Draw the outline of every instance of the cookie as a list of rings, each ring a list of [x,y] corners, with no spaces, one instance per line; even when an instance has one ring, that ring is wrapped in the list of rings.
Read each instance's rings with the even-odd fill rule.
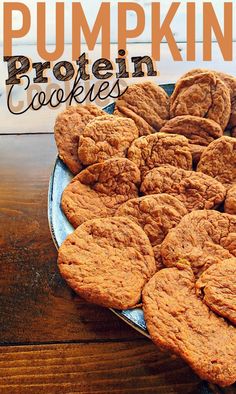
[[[161,132],[166,133],[176,134],[185,136],[191,144],[194,144],[206,146],[217,138],[221,137],[223,134],[221,127],[217,123],[210,119],[198,117],[199,116],[184,115],[186,116],[178,116],[169,120],[161,130]]]
[[[193,171],[189,171],[167,165],[156,168],[148,172],[144,178],[140,189],[142,193],[146,195],[166,193],[175,197],[184,204],[189,213],[190,211],[202,209],[211,209],[217,207],[225,200],[226,190],[222,184],[211,177],[201,173]]]
[[[187,264],[179,264],[174,268],[164,269],[156,273],[145,286],[143,292],[143,306],[145,319],[151,338],[156,345],[160,347],[168,350],[183,358],[200,377],[202,379],[224,387],[234,383],[236,379],[236,332],[235,328],[209,310],[209,309],[196,294],[195,287],[195,279],[191,270]]]
[[[229,214],[236,215],[236,184],[234,184],[227,192],[226,198],[225,200],[224,211]]]
[[[225,84],[213,73],[202,73],[178,81],[174,91],[170,99],[170,115],[172,118],[177,116],[186,115],[198,116],[199,117],[211,119],[220,125],[223,130],[225,129],[228,123],[231,111],[230,94],[229,90]]]
[[[133,120],[127,118],[109,115],[94,118],[93,120],[86,125],[80,137],[79,142],[78,154],[79,160],[85,166],[104,161],[113,157],[126,157],[127,151],[134,139],[138,138],[139,136],[138,130]]]
[[[130,200],[120,206],[116,212],[116,216],[128,217],[142,227],[149,239],[153,247],[160,245],[163,241],[169,230],[178,224],[183,216],[188,213],[183,204],[174,197],[167,194],[161,194],[159,195],[146,196]],[[158,255],[157,266],[160,266],[161,262]]]
[[[225,214],[212,210],[199,210],[194,211],[183,217],[179,224],[174,228],[170,230],[162,244],[161,249],[161,253],[163,264],[168,267],[175,266],[179,259],[183,258],[189,261],[196,277],[198,277],[211,265],[236,256],[236,216]]]
[[[224,136],[219,139],[214,141],[207,147],[202,155],[199,163],[197,167],[197,170],[213,177],[217,180],[223,184],[228,188],[234,183],[236,182],[236,139],[230,137]]]
[[[202,295],[204,301],[209,307],[213,311],[232,322],[232,323],[236,325],[236,259],[232,258],[221,262],[208,268],[200,277],[196,283],[196,288],[199,295]]]
[[[83,131],[86,124],[96,117],[101,116],[105,114],[105,112],[94,105],[78,105],[76,106],[71,106],[57,116],[54,128],[54,134],[59,156],[73,174],[77,174],[82,168],[81,162],[79,161],[78,154],[78,145],[80,136]]]
[[[228,88],[230,93],[231,105],[231,112],[229,122],[227,126],[230,129],[236,126],[236,78],[228,74],[222,72],[209,70],[211,71],[209,72],[212,72],[216,74],[216,76],[220,78],[225,84]],[[206,69],[193,69],[184,75],[182,78],[184,78],[202,73],[208,72],[210,71]]]
[[[70,183],[66,188],[63,193],[61,202],[61,206],[67,218],[75,228],[87,220],[104,217],[113,216],[118,207],[129,199],[138,197],[138,189],[140,182],[140,172],[135,164],[124,158],[110,159],[104,162],[92,165],[78,174]]]
[[[188,141],[185,137],[176,135],[159,133],[156,133],[151,135],[141,137],[133,142],[128,151],[128,159],[135,163],[140,169],[142,177],[143,176],[152,169],[165,164],[168,164],[188,170],[192,169],[192,156],[190,150]]]
[[[81,225],[71,234],[67,238],[59,249],[58,260],[58,266],[61,274],[73,290],[83,298],[88,301],[105,307],[121,309],[127,309],[133,307],[140,301],[142,288],[147,281],[155,272],[155,262],[151,245],[146,235],[139,226],[129,219],[121,218],[110,218],[89,220]]]
[[[141,136],[150,134],[160,130],[169,118],[169,98],[164,89],[151,82],[146,82],[135,84],[129,86],[127,91],[116,101],[114,115],[124,116],[133,119],[139,131],[139,135]]]

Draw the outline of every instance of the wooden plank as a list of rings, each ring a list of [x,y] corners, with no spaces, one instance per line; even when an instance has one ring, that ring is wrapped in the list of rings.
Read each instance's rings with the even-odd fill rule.
[[[7,347],[1,348],[0,359],[0,394],[34,394],[43,393],[47,394],[84,393],[128,393],[160,393],[164,394],[191,393],[200,393],[203,384],[195,374],[180,360],[169,357],[166,353],[161,353],[148,339],[134,342],[120,343],[99,343],[35,346]]]
[[[56,262],[57,254],[50,235],[47,218],[47,194],[49,178],[56,155],[56,150],[52,135],[33,135],[29,136],[0,136],[0,265],[0,303],[1,307],[0,320],[0,343],[28,343],[57,341],[127,339],[141,338],[141,335],[137,333],[106,309],[89,304],[80,299],[75,299],[75,295],[66,285],[58,273]]]

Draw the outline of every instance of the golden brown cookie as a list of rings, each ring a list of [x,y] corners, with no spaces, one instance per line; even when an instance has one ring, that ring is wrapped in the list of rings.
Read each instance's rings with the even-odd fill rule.
[[[127,151],[134,139],[138,138],[139,135],[138,130],[133,120],[127,118],[109,115],[97,117],[86,125],[80,137],[79,142],[78,155],[80,162],[84,165],[89,165],[104,161],[113,157],[126,157]]]
[[[228,123],[231,111],[230,94],[229,90],[225,84],[213,73],[207,73],[199,74],[179,80],[176,85],[175,89],[170,99],[170,115],[173,117],[184,115],[188,115],[197,116],[210,119],[219,124],[224,131]]]
[[[223,184],[228,188],[234,183],[236,182],[236,139],[230,137],[224,136],[219,139],[214,141],[207,147],[202,155],[199,163],[197,167],[197,170],[213,177],[217,180]]]
[[[107,307],[122,309],[127,309],[134,306],[140,301],[142,288],[147,281],[155,272],[155,262],[152,248],[147,236],[139,226],[129,219],[121,218],[111,218],[90,220],[84,223],[80,226],[71,234],[67,238],[59,249],[58,262],[60,273],[72,289],[87,301]]]
[[[178,167],[189,170],[192,169],[192,156],[190,150],[188,141],[185,137],[176,135],[159,133],[156,133],[151,135],[141,137],[133,142],[130,148],[129,147],[127,158],[133,162],[140,168],[141,174],[143,177],[149,171],[154,168],[165,164],[169,164]]]
[[[141,226],[147,235],[153,247],[161,244],[170,229],[176,226],[180,221],[183,216],[187,214],[187,211],[183,204],[177,199],[167,194],[162,194],[158,195],[146,196],[130,200],[120,206],[116,212],[116,216],[126,216]],[[157,260],[157,266],[161,265],[160,257]]]
[[[209,309],[196,294],[195,287],[195,279],[191,270],[187,264],[183,265],[179,263],[176,268],[164,269],[156,273],[145,286],[142,294],[144,314],[148,330],[153,341],[157,346],[167,349],[184,359],[202,379],[224,387],[233,384],[236,379],[236,332],[235,328],[209,310]]]
[[[140,189],[143,194],[148,195],[166,193],[175,197],[184,204],[189,213],[190,211],[202,209],[212,209],[217,207],[225,200],[226,190],[224,186],[213,178],[202,173],[193,171],[189,171],[178,168],[172,166],[166,165],[154,169],[148,172],[144,178]]]
[[[138,187],[140,183],[140,172],[136,165],[130,161],[124,158],[114,158],[101,163],[95,164],[80,172],[70,183],[63,192],[61,203],[61,207],[70,222],[75,228],[85,221],[91,219],[103,217],[113,216],[118,207],[129,199],[138,197]]]
[[[199,295],[203,297],[204,302],[208,305],[210,309],[223,317],[227,319],[236,325],[236,257],[231,259],[225,260],[208,268],[200,277],[196,283],[196,288]]]
[[[169,98],[165,91],[160,87],[158,85],[151,82],[145,82],[141,83],[135,84],[129,86],[128,89],[116,102],[114,114],[116,115],[123,116],[133,119],[139,131],[139,135],[141,136],[150,134],[160,130],[169,118]]]
[[[164,265],[168,267],[175,266],[181,258],[188,260],[196,277],[198,277],[211,265],[236,256],[236,216],[225,214],[212,210],[199,210],[194,211],[183,217],[179,224],[169,232],[162,244],[161,249],[161,254]]]
[[[161,130],[161,132],[166,133],[176,134],[185,136],[191,144],[194,144],[206,146],[213,141],[223,135],[223,132],[221,128],[217,123],[210,119],[198,117],[199,116],[184,115],[186,116],[178,116],[169,120]]]
[[[236,126],[236,77],[230,75],[222,72],[212,70],[202,69],[193,69],[184,75],[182,78],[184,78],[202,73],[211,72],[215,73],[217,77],[219,77],[225,84],[228,88],[230,92],[231,104],[231,113],[228,125],[226,127],[230,129]]]
[[[234,215],[236,215],[236,184],[234,184],[227,192],[227,193],[225,201],[224,210],[225,212]]]
[[[57,116],[54,128],[54,134],[59,156],[61,159],[68,167],[73,174],[77,174],[82,168],[82,166],[78,158],[78,145],[80,136],[83,131],[86,124],[96,117],[101,116],[105,114],[105,112],[94,105],[79,105],[75,106],[71,106]]]

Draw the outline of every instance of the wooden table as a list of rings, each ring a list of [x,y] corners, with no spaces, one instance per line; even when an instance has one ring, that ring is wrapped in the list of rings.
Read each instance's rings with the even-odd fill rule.
[[[38,133],[37,129],[42,131],[45,120],[44,115],[28,113],[27,124],[20,123],[20,118],[11,118],[6,116],[1,116],[0,136],[0,303],[0,394],[24,394],[105,393],[159,393],[163,394],[180,393],[202,393],[206,384],[200,380],[184,362],[158,350],[150,341],[124,323],[109,310],[86,303],[72,292],[59,275],[56,263],[57,253],[50,236],[47,218],[47,195],[49,178],[56,156],[56,150],[52,133],[47,128],[46,133]],[[212,392],[223,393],[234,393],[235,389],[220,390],[212,386]],[[26,131],[29,125],[30,133]],[[13,131],[8,126],[12,125]]]
[[[49,179],[56,153],[53,135],[36,134],[15,136],[1,135],[0,140],[0,260],[1,264],[0,277],[1,294],[0,335],[1,346],[0,359],[0,394],[29,393],[105,393],[192,393],[201,386],[201,382],[182,361],[173,359],[166,354],[161,352],[148,340],[121,321],[110,311],[87,303],[76,297],[60,277],[56,263],[57,254],[50,235],[47,219],[47,192]]]

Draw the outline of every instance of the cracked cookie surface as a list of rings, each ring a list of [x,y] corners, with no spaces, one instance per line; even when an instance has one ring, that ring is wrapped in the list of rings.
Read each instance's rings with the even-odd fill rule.
[[[139,135],[141,136],[150,134],[160,130],[169,118],[169,98],[165,91],[159,86],[151,82],[145,82],[143,83],[134,84],[129,86],[127,92],[124,94],[116,101],[114,115],[124,116],[133,119],[139,131]]]
[[[134,139],[138,139],[139,135],[137,127],[132,119],[121,117],[108,115],[106,116],[97,117],[86,125],[80,137],[79,142],[78,155],[80,162],[84,165],[90,165],[107,160],[113,157],[126,157],[127,151]]]
[[[150,171],[146,175],[141,185],[141,192],[146,195],[166,193],[175,197],[184,204],[188,211],[190,212],[194,210],[216,208],[225,200],[226,190],[224,186],[213,178],[202,173],[193,171],[189,171],[167,165],[165,166],[161,166]]]
[[[225,201],[224,210],[227,213],[234,215],[236,215],[236,184],[235,184],[229,189],[228,189]]]
[[[196,170],[211,176],[223,184],[228,188],[234,183],[236,182],[236,139],[230,137],[224,136],[213,142],[207,147],[202,155],[199,163]]]
[[[80,136],[83,131],[85,126],[93,119],[98,116],[101,116],[105,114],[105,112],[94,105],[78,105],[76,106],[71,106],[57,116],[54,128],[54,134],[56,143],[58,150],[59,156],[73,174],[77,174],[82,168],[82,165],[78,157],[78,145]]]
[[[61,274],[73,290],[86,300],[109,308],[126,309],[134,306],[140,301],[142,288],[147,281],[155,272],[155,262],[151,245],[144,231],[136,224],[128,218],[111,218],[90,220],[84,223],[80,226],[71,234],[67,238],[59,249],[58,260],[58,266]]]
[[[170,115],[172,119],[177,116],[188,115],[197,116],[210,119],[219,124],[224,131],[228,123],[231,109],[230,96],[229,88],[213,73],[202,73],[179,80],[176,85],[175,89],[170,99]]]
[[[222,261],[217,264],[210,267],[202,274],[196,283],[196,287],[198,294],[203,296],[203,300],[209,307],[213,311],[225,318],[226,318],[236,325],[236,257],[231,259]]]
[[[230,93],[231,107],[231,112],[229,122],[227,126],[230,129],[236,126],[236,78],[226,73],[221,72],[212,70],[210,70],[210,73],[211,72],[215,73],[225,84],[228,88]],[[208,69],[193,69],[184,75],[182,78],[184,78],[198,74],[203,73],[209,72]]]
[[[135,199],[132,199],[121,205],[119,209],[116,212],[116,216],[127,216],[141,226],[147,235],[153,247],[160,245],[163,241],[169,230],[178,224],[183,216],[187,214],[187,210],[181,202],[174,197],[167,194],[162,194],[158,195],[146,196]],[[155,247],[156,261],[157,267],[162,267],[162,263],[160,258],[159,249]]]
[[[159,132],[148,136],[144,136],[134,141],[128,151],[128,159],[135,163],[140,169],[142,177],[149,171],[154,168],[166,164],[168,164],[188,170],[192,169],[192,156],[187,138],[178,135],[166,134]]]
[[[235,328],[213,313],[209,309],[196,294],[195,287],[195,278],[190,268],[187,264],[183,265],[179,263],[177,267],[162,270],[156,273],[145,286],[142,294],[144,314],[148,330],[153,341],[158,346],[170,350],[185,360],[202,379],[223,386],[227,386],[233,384],[236,379],[236,333]]]
[[[132,198],[138,197],[138,189],[140,182],[140,172],[135,164],[124,158],[110,159],[101,163],[95,164],[80,172],[70,183],[66,188],[63,193],[61,202],[61,206],[65,214],[70,222],[75,228],[87,220],[102,217],[113,216],[115,212],[121,204]]]
[[[186,115],[184,116],[178,116],[169,120],[161,130],[161,132],[166,133],[182,135],[187,138],[191,144],[194,144],[206,146],[217,138],[221,137],[223,135],[223,131],[219,124],[210,119],[203,118],[196,116]]]
[[[236,257],[236,216],[225,214],[212,210],[198,210],[190,213],[183,217],[178,225],[174,228],[170,230],[163,242],[161,248],[161,253],[163,264],[168,267],[175,266],[181,258],[188,260],[196,277],[199,277],[209,266],[220,262],[225,259]]]

